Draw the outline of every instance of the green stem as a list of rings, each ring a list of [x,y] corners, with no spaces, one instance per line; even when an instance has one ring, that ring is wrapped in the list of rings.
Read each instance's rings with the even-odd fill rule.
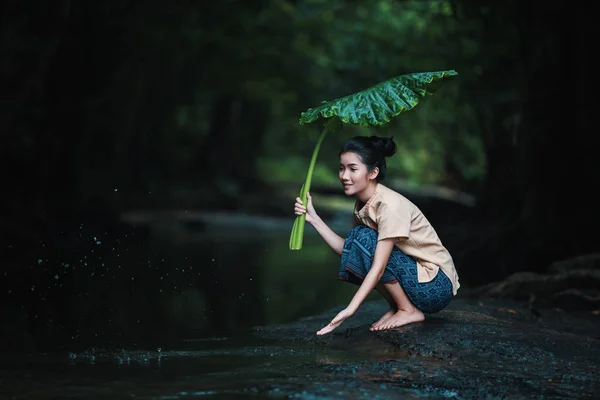
[[[311,183],[315,165],[320,147],[327,132],[329,132],[329,125],[325,124],[322,129],[311,158],[305,182],[300,191],[300,197],[305,206],[307,203],[307,194],[310,190]],[[298,250],[302,249],[304,230],[306,219],[306,214],[303,214],[296,217],[292,230],[289,243],[290,250]]]

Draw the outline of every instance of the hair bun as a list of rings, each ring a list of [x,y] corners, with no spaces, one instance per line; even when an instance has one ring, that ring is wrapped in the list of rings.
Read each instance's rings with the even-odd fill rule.
[[[388,138],[375,136],[370,136],[374,147],[382,153],[384,157],[390,157],[396,153],[396,145],[393,140],[393,137]]]

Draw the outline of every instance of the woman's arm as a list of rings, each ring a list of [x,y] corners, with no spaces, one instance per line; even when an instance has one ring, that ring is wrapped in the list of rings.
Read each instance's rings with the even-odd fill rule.
[[[395,238],[389,238],[378,241],[370,271],[365,278],[348,306],[343,310],[326,326],[317,332],[317,335],[327,334],[335,329],[345,320],[354,314],[367,296],[375,287],[383,275],[386,266],[394,246]]]
[[[375,287],[382,277],[394,246],[395,238],[389,238],[378,241],[370,271],[369,271],[347,308],[351,311],[352,315],[357,310],[364,300],[371,292]]]
[[[340,236],[335,233],[328,225],[323,222],[321,218],[317,216],[311,223],[312,225],[317,231],[330,248],[337,254],[341,256],[345,240]]]

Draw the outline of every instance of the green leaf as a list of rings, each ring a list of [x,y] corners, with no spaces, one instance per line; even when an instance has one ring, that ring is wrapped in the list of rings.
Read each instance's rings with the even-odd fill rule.
[[[374,127],[384,126],[401,113],[411,110],[421,101],[426,99],[438,91],[443,81],[458,75],[455,70],[415,73],[398,76],[377,84],[369,88],[347,96],[330,101],[326,101],[315,108],[310,108],[301,114],[299,124],[308,124],[321,118],[329,118],[336,116],[344,123]]]

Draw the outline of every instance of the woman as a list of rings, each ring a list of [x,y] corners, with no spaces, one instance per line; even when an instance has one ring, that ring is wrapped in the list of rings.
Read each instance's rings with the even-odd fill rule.
[[[339,279],[360,286],[349,305],[336,316],[329,324],[318,331],[316,335],[324,335],[334,330],[345,320],[353,315],[370,292],[376,288],[389,303],[390,309],[369,328],[374,331],[396,328],[411,323],[423,321],[426,313],[436,313],[447,306],[459,288],[458,276],[451,256],[441,242],[434,229],[420,210],[405,197],[380,183],[386,176],[386,158],[396,153],[396,146],[391,138],[357,136],[351,139],[344,145],[340,155],[339,177],[346,195],[356,197],[353,226],[345,239],[333,232],[316,213],[309,192],[306,206],[296,197],[295,215],[306,214],[306,222],[310,223],[334,252],[341,256]]]

